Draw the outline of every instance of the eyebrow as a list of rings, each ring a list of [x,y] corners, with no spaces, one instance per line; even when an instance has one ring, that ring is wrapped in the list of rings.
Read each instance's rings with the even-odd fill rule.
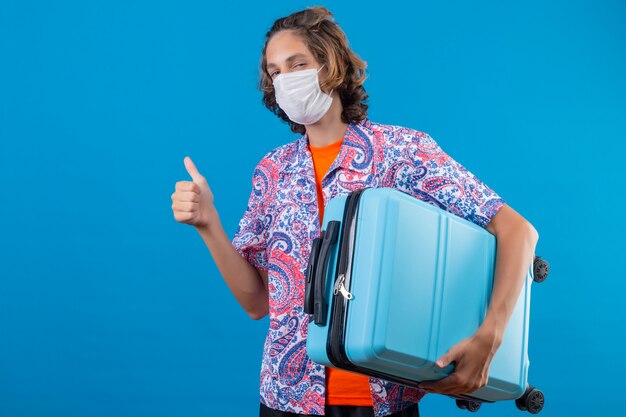
[[[293,55],[292,55],[286,59],[286,62],[291,62],[299,58],[307,58],[307,56],[305,54],[301,53],[297,53]],[[266,67],[266,70],[269,70],[271,68],[277,67],[279,65],[272,63],[268,63]]]

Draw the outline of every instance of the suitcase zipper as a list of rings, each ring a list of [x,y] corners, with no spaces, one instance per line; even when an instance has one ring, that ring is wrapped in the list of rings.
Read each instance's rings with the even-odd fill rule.
[[[348,369],[355,366],[349,360],[345,352],[345,329],[347,321],[347,315],[348,301],[352,299],[352,295],[348,290],[350,283],[352,263],[352,249],[356,232],[356,216],[358,212],[358,203],[363,190],[357,190],[349,194],[346,201],[342,223],[343,228],[342,230],[338,256],[337,279],[335,283],[334,290],[333,307],[330,312],[328,336],[327,339],[327,355],[331,363],[339,368]]]
[[[340,274],[335,284],[334,291],[334,295],[341,293],[344,298],[348,300],[352,300],[352,295],[345,287],[344,283],[345,279],[345,275],[344,274]]]

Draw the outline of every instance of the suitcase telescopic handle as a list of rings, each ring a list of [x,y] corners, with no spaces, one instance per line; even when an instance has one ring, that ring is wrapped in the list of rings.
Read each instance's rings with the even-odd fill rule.
[[[340,221],[329,221],[321,243],[319,256],[316,267],[314,272],[315,276],[314,281],[314,304],[313,313],[314,323],[321,326],[325,325],[327,313],[327,304],[324,296],[325,288],[325,280],[332,247],[337,243],[340,225]]]
[[[321,244],[323,237],[323,230],[320,238],[319,236],[313,240],[312,247],[306,271],[305,295],[304,304],[304,313],[309,314],[313,314],[314,310],[314,277]]]

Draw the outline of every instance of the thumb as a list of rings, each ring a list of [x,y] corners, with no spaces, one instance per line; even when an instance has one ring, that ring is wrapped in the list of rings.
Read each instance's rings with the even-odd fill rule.
[[[455,355],[453,350],[449,351],[440,357],[436,362],[436,364],[439,368],[443,368],[447,366],[452,362],[455,360]]]
[[[190,157],[186,156],[184,159],[184,163],[187,171],[192,178],[194,183],[200,183],[205,182],[205,178],[201,175],[193,162]]]

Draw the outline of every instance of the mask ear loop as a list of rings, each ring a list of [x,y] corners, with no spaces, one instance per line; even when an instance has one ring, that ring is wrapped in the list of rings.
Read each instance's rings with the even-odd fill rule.
[[[319,73],[319,71],[326,65],[324,64],[318,69],[317,73]],[[328,93],[329,96],[333,94],[331,93],[335,90],[333,89],[335,88],[331,89],[330,93]]]

